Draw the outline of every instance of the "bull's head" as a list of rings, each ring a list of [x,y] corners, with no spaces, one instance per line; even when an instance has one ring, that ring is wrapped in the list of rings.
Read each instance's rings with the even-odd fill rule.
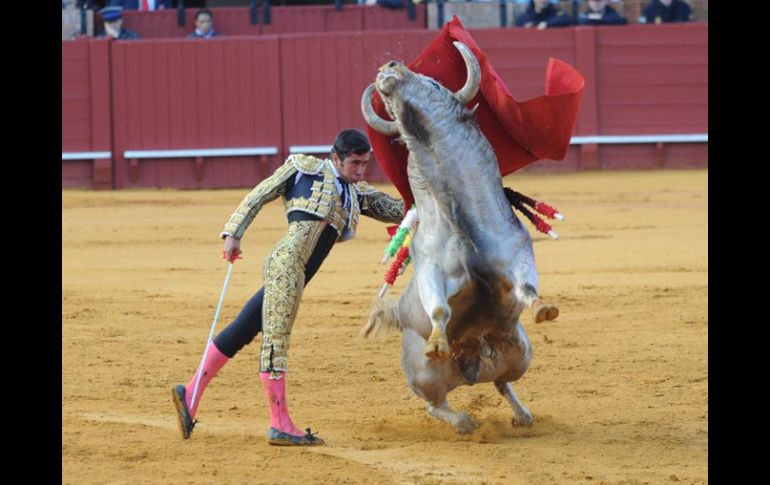
[[[463,43],[455,41],[453,45],[458,49],[464,61],[467,72],[467,78],[463,87],[454,94],[430,78],[410,71],[405,65],[397,61],[391,61],[380,68],[375,83],[368,86],[362,97],[361,106],[364,117],[368,125],[381,134],[388,136],[393,136],[399,133],[397,122],[384,120],[376,114],[371,104],[371,98],[373,90],[377,90],[384,102],[387,112],[396,120],[414,117],[410,111],[416,101],[426,101],[436,96],[437,92],[442,93],[440,97],[457,106],[458,102],[461,109],[474,98],[478,91],[481,77],[480,68],[477,60],[468,47]]]

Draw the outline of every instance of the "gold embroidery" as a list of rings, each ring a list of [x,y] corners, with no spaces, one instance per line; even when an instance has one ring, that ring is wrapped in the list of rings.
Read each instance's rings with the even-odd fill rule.
[[[263,321],[263,332],[260,357],[260,372],[272,371],[287,372],[288,351],[290,346],[290,336],[304,288],[306,265],[322,234],[325,223],[321,221],[296,221],[290,223],[287,234],[282,240],[278,242],[266,259],[264,266],[264,296],[262,313]]]
[[[280,168],[269,177],[261,182],[248,194],[244,198],[226,224],[223,232],[230,234],[238,238],[242,237],[244,233],[264,204],[274,200],[285,193],[285,183],[292,175],[296,174],[297,168],[288,159]]]
[[[311,194],[307,197],[296,197],[285,202],[286,212],[287,213],[297,210],[313,214],[324,219],[341,234],[344,230],[348,219],[348,213],[342,206],[342,202],[341,197],[336,188],[335,183],[335,177],[328,163],[323,163],[319,171],[323,176],[323,180],[315,180],[311,186]],[[353,217],[358,217],[355,213]]]
[[[289,159],[300,172],[311,175],[318,174],[322,169],[324,165],[323,160],[313,156],[301,154],[296,154],[289,157]]]
[[[375,191],[369,193],[363,197],[361,212],[364,215],[375,219],[382,222],[391,223],[400,223],[404,216],[404,205],[403,201],[382,192]]]
[[[377,189],[366,182],[362,181],[363,182],[358,182],[354,184],[356,191],[359,195],[369,195],[377,192]]]

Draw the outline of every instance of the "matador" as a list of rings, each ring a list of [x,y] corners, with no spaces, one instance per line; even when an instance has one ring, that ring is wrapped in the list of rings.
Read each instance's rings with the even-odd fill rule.
[[[294,425],[289,414],[286,399],[286,379],[291,332],[304,288],[315,274],[335,243],[353,239],[361,214],[386,223],[399,223],[404,216],[404,201],[379,191],[364,181],[364,175],[371,151],[368,139],[358,130],[348,129],[338,133],[328,160],[300,154],[292,155],[272,174],[247,194],[230,218],[220,235],[224,240],[224,257],[231,262],[240,254],[240,239],[264,204],[282,196],[288,221],[288,231],[266,257],[263,268],[263,287],[249,300],[235,319],[209,343],[204,359],[187,385],[178,384],[171,389],[182,437],[188,440],[195,424],[194,418],[203,392],[211,380],[230,359],[262,332],[259,363],[260,378],[269,406],[271,426],[268,432],[268,443],[275,445],[317,445],[325,442],[309,429],[302,431]],[[194,404],[191,400],[199,373],[202,373]]]

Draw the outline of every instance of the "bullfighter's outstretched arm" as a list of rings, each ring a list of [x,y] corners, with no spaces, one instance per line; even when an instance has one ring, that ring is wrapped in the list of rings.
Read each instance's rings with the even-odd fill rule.
[[[250,192],[246,195],[225,225],[220,237],[232,236],[240,239],[263,205],[272,201],[284,194],[286,189],[286,182],[299,170],[290,156],[284,164],[275,171],[272,175],[261,182]]]
[[[365,182],[359,182],[354,185],[360,198],[362,214],[382,222],[397,224],[401,222],[405,215],[403,200],[391,196],[378,190],[372,186]]]

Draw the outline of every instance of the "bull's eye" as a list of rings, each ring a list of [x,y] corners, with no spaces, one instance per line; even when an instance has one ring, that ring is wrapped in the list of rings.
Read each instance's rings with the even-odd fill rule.
[[[396,62],[392,61],[391,61],[388,66],[389,67],[391,68],[396,67]]]

